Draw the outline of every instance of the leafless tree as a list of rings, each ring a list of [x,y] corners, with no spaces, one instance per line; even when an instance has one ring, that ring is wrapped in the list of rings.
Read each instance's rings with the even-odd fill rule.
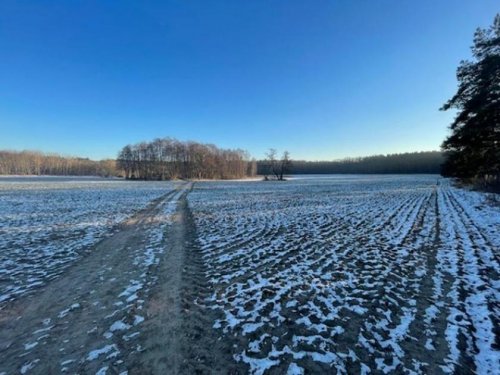
[[[284,181],[284,175],[289,172],[290,167],[291,163],[290,155],[288,151],[284,151],[281,159],[279,161],[277,158],[277,153],[276,149],[271,148],[266,154],[264,173],[265,180],[269,179],[268,175],[272,175],[275,180]]]
[[[289,152],[285,150],[279,163],[279,180],[284,180],[284,174],[289,173],[292,162],[290,158],[290,154]]]
[[[0,174],[19,175],[78,175],[109,176],[117,174],[115,160],[108,160],[96,161],[84,158],[72,157],[66,157],[56,154],[46,154],[36,151],[5,151],[0,151]]]
[[[277,162],[276,157],[277,153],[276,149],[272,148],[270,148],[266,154],[265,165],[264,176],[265,180],[269,179],[268,175],[275,176],[277,179]]]
[[[201,179],[220,179],[239,178],[256,173],[256,166],[255,161],[251,164],[248,153],[243,150],[220,149],[214,145],[195,142],[182,142],[169,138],[157,139],[150,143],[144,142],[134,145],[127,145],[120,152],[118,156],[118,167],[124,170],[124,174],[128,178],[155,180],[182,178],[190,179],[194,178]],[[253,168],[248,165],[253,164]]]

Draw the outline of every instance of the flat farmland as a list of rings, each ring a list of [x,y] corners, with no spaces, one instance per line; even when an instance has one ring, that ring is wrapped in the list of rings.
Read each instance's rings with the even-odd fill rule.
[[[7,178],[0,179],[0,270],[0,302],[12,299],[42,285],[58,275],[82,255],[93,244],[113,231],[114,227],[140,209],[144,208],[150,201],[160,197],[168,188],[165,183],[140,183],[101,179],[43,178]]]
[[[214,289],[208,305],[221,313],[212,327],[235,342],[234,360],[247,364],[253,373],[300,373],[307,372],[370,373],[499,373],[499,278],[500,213],[497,208],[485,205],[483,195],[453,188],[448,181],[432,176],[352,176],[259,183],[203,183],[189,196],[209,283]]]
[[[299,374],[306,373],[395,373],[420,374],[461,373],[496,374],[500,366],[500,284],[499,280],[500,208],[491,196],[453,187],[449,181],[433,175],[383,176],[333,176],[295,177],[283,182],[261,181],[134,182],[98,179],[2,179],[0,187],[0,373],[80,373],[84,374],[205,373]]]

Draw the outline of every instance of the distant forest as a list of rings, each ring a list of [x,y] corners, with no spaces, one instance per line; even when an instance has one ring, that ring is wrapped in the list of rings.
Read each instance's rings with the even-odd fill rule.
[[[242,150],[227,150],[211,145],[194,142],[183,142],[168,138],[125,146],[120,152],[117,160],[108,160],[94,161],[86,158],[70,157],[33,151],[0,151],[0,175],[49,175],[94,176],[120,176],[132,179],[152,179],[156,180],[181,178],[220,179],[240,178],[266,174],[266,168],[269,168],[268,161],[254,161],[249,158],[248,153]],[[401,174],[440,173],[444,157],[442,152],[420,152],[374,156],[358,158],[350,158],[334,161],[307,161],[293,160],[288,168],[289,174]]]
[[[5,151],[0,150],[0,175],[53,175],[90,176],[101,176],[106,177],[116,175],[115,160],[108,160],[95,161],[85,158],[71,157],[67,157],[51,153],[44,153],[36,151]]]
[[[441,170],[441,166],[444,161],[444,157],[442,153],[438,151],[432,151],[430,152],[419,152],[396,154],[369,156],[370,157],[350,158],[334,161],[307,161],[293,160],[289,170],[289,174],[426,174],[439,174]],[[257,174],[265,174],[268,167],[267,161],[263,160],[257,162]]]
[[[256,162],[250,160],[247,152],[240,149],[223,149],[211,144],[204,144],[190,141],[184,142],[169,138],[156,139],[151,142],[144,142],[126,146],[120,151],[117,161],[117,167],[124,171],[124,175],[128,179],[159,180],[165,180],[181,178],[186,179],[232,179],[255,175],[257,170]]]

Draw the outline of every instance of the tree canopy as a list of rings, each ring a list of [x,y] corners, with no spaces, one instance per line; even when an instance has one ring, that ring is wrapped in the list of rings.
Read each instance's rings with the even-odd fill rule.
[[[491,179],[498,183],[500,176],[500,14],[497,14],[491,27],[484,29],[478,28],[475,32],[472,49],[473,59],[469,61],[462,61],[457,69],[458,89],[456,94],[440,109],[444,110],[455,109],[459,112],[450,126],[451,132],[450,136],[443,142],[442,147],[448,156],[443,169],[443,175],[465,178],[476,177]]]
[[[149,142],[143,142],[132,145],[126,145],[119,153],[117,160],[117,166],[124,171],[125,177],[129,179],[160,180],[183,178],[190,179],[194,178],[201,179],[221,179],[240,178],[254,175],[256,171],[255,162],[251,161],[247,152],[240,149],[222,149],[210,144],[204,144],[196,142],[184,142],[169,138],[159,138]]]
[[[439,174],[441,170],[441,165],[443,162],[443,153],[436,151],[429,152],[419,152],[399,154],[377,155],[367,157],[353,158],[331,161],[313,161],[293,160],[293,163],[288,165],[286,173],[299,174],[395,174],[401,174],[422,173]],[[272,169],[269,165],[269,155],[267,160],[258,161],[258,173],[264,175],[272,173]]]

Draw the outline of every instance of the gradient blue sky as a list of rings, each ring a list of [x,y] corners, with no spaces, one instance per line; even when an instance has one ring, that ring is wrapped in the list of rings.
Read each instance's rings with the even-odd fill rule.
[[[165,136],[211,143],[230,148],[246,148],[254,157],[262,157],[267,148],[288,149],[295,159],[334,159],[349,156],[438,149],[453,115],[437,110],[456,90],[455,70],[460,60],[469,58],[474,28],[489,26],[500,7],[498,0],[420,0],[416,1],[394,0],[353,1],[343,0],[275,0],[81,1],[17,1],[1,0],[0,5],[0,149],[35,149],[94,158],[115,157],[119,149],[126,144]]]

